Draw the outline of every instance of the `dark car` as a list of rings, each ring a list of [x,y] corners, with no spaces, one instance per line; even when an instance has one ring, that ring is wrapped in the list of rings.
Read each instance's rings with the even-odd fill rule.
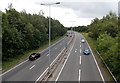
[[[66,37],[68,37],[68,34],[66,34]]]
[[[36,59],[40,57],[42,55],[39,53],[33,53],[29,56],[29,60],[31,60],[31,61]]]
[[[90,50],[88,49],[84,49],[83,53],[86,55],[89,55],[90,54]]]

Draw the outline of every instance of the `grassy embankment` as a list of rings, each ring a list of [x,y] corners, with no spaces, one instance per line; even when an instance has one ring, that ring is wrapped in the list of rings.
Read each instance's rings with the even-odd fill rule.
[[[18,64],[28,59],[28,57],[31,53],[35,52],[39,52],[43,50],[48,47],[48,43],[43,44],[40,48],[39,48],[35,50],[31,50],[26,52],[26,53],[23,54],[25,55],[19,55],[22,57],[11,59],[10,61],[4,62],[2,64],[2,72],[4,72],[8,70]],[[55,43],[59,40],[65,36],[65,35],[61,37],[58,37],[55,39],[51,41],[51,45]]]
[[[94,54],[100,68],[102,72],[103,76],[105,79],[105,80],[109,81],[113,81],[113,79],[107,69],[103,63],[103,62],[100,57],[100,54],[99,56],[95,49],[96,47],[96,42],[98,41],[94,40],[88,36],[88,33],[83,33],[81,34],[85,37],[89,44]],[[106,78],[106,76],[107,76],[107,77]]]

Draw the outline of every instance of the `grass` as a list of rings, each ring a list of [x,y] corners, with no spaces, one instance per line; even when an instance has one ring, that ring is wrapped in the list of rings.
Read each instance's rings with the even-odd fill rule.
[[[98,41],[94,40],[88,36],[88,33],[82,33],[82,34],[87,40],[94,54],[100,68],[102,72],[103,76],[105,79],[105,80],[109,81],[113,81],[113,79],[109,72],[103,63],[103,62],[100,57],[100,54],[99,56],[95,49],[96,47],[96,42]],[[107,77],[106,78],[106,76],[107,76]]]
[[[26,52],[26,53],[23,54],[25,55],[19,55],[22,57],[14,58],[6,62],[2,62],[2,72],[4,72],[8,70],[18,64],[28,59],[28,57],[31,53],[35,52],[39,52],[43,50],[48,47],[49,44],[48,43],[44,44],[39,48],[35,50],[31,50]],[[55,39],[51,41],[51,45],[55,43],[59,40],[65,36],[66,35],[59,37],[58,37]]]

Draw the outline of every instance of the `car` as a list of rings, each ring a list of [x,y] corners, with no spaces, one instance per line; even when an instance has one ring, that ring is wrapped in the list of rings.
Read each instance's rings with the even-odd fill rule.
[[[85,39],[83,37],[81,40],[82,43],[85,43]]]
[[[42,55],[39,53],[33,53],[29,56],[29,60],[31,60],[31,61],[36,59],[40,57]]]
[[[72,35],[69,36],[72,37]]]
[[[68,34],[66,34],[66,37],[68,37]]]
[[[84,54],[85,55],[89,55],[90,54],[90,50],[86,48],[86,50],[85,48],[83,52]]]

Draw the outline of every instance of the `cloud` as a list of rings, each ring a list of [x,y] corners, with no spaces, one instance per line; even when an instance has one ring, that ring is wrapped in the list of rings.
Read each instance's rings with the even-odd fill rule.
[[[118,3],[116,2],[62,2],[60,6],[61,7],[66,8],[70,8],[75,11],[76,15],[79,17],[83,18],[87,18],[100,17],[107,14],[111,11],[115,12],[117,15],[118,9]]]
[[[51,14],[52,18],[58,19],[64,26],[72,26],[70,22],[71,21],[77,21],[73,24],[78,26],[81,25],[87,25],[91,23],[91,20],[95,18],[96,17],[100,18],[104,16],[110,12],[108,11],[114,11],[112,12],[118,13],[118,1],[120,0],[1,0],[0,3],[0,10],[5,11],[4,9],[8,7],[8,3],[13,3],[13,7],[18,11],[23,11],[21,10],[25,9],[27,13],[32,13],[30,14],[36,13],[38,14],[40,10],[43,10],[44,14],[44,16],[48,16],[49,15],[48,10],[49,12],[48,6],[43,6],[39,4],[44,3],[49,3],[49,2],[53,3],[57,2],[61,2],[61,4],[59,5],[52,5],[51,10]]]

